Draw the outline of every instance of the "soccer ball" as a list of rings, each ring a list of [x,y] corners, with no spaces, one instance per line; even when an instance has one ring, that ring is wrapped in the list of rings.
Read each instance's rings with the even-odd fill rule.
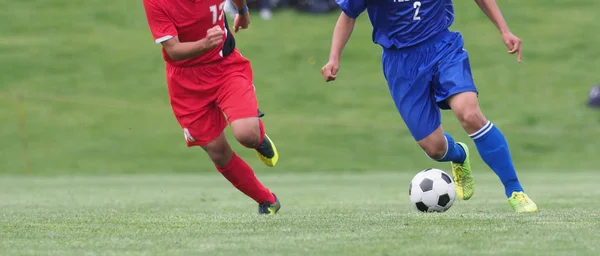
[[[452,206],[456,196],[456,193],[453,181],[449,175],[443,171],[438,169],[431,168],[422,171],[416,174],[410,183],[409,192],[410,199],[417,210],[424,212],[445,212]]]

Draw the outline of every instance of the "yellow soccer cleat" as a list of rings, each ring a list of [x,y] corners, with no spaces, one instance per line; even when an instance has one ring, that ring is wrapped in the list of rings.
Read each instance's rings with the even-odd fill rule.
[[[466,157],[463,163],[451,163],[453,180],[455,185],[456,194],[460,199],[464,200],[468,200],[473,196],[475,189],[475,184],[471,169],[469,154],[469,150],[466,144],[461,142],[456,142],[464,149]]]
[[[537,205],[523,192],[513,192],[511,196],[508,200],[509,204],[511,205],[515,212],[520,213],[526,213],[537,212],[538,210]]]
[[[277,214],[281,207],[279,200],[275,194],[272,195],[275,197],[275,202],[273,203],[267,202],[259,204],[258,210],[258,214],[267,215],[273,215]]]
[[[271,167],[275,166],[278,160],[278,153],[276,148],[274,144],[269,137],[265,134],[265,136],[262,143],[255,149],[258,157],[264,164],[270,167]]]

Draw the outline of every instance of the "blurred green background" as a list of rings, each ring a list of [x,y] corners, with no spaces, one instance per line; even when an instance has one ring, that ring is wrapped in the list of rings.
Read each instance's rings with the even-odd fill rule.
[[[0,0],[0,71],[0,172],[7,174],[26,174],[26,154],[22,142],[27,141],[32,175],[65,174],[152,173],[213,172],[214,168],[201,148],[185,148],[182,131],[174,119],[168,101],[163,63],[159,46],[154,44],[147,26],[141,1],[91,0],[84,1],[42,0],[16,1]],[[239,49],[252,61],[259,100],[268,132],[282,154],[276,172],[355,171],[416,171],[429,167],[447,167],[430,161],[416,145],[393,106],[380,67],[380,48],[371,42],[371,30],[366,15],[361,16],[354,34],[344,54],[338,81],[326,84],[320,78],[320,67],[327,62],[331,35],[337,15],[309,15],[288,10],[276,12],[269,22],[254,17],[250,28],[236,35]],[[600,52],[598,48],[600,24],[594,20],[600,7],[599,1],[538,1],[501,1],[500,5],[513,32],[523,40],[524,63],[517,64],[515,56],[508,56],[497,31],[472,1],[455,1],[457,17],[453,28],[463,33],[469,53],[483,111],[507,136],[517,168],[523,172],[597,169],[600,163],[600,113],[585,106],[589,88],[599,81]],[[448,111],[444,116],[444,127],[457,138],[474,145]],[[235,149],[259,171],[266,169],[255,157],[253,152],[232,141]],[[488,168],[476,157],[475,168]]]

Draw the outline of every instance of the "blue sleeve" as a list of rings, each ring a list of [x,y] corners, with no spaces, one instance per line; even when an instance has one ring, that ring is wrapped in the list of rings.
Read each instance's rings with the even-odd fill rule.
[[[367,0],[336,0],[336,2],[340,7],[345,14],[350,17],[354,19],[355,19],[366,9],[367,5]]]

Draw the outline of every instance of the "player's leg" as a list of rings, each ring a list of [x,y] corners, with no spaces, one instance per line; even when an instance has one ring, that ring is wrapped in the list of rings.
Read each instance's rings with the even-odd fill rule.
[[[474,141],[479,152],[485,163],[495,172],[502,182],[505,188],[505,194],[509,197],[514,192],[522,192],[523,189],[518,179],[512,160],[507,143],[502,133],[489,121],[486,118],[481,111],[478,104],[477,95],[475,92],[463,92],[451,96],[448,100],[449,105],[461,124],[465,130]]]
[[[453,137],[449,134],[445,133],[441,125],[426,137],[418,141],[418,143],[425,152],[426,152],[427,156],[433,160],[440,162],[450,162],[463,163],[466,158],[466,153],[462,146],[455,142]]]
[[[457,196],[463,200],[468,200],[473,196],[475,189],[474,179],[471,171],[469,153],[468,147],[463,142],[455,142],[453,137],[449,134],[444,132],[441,125],[441,126],[424,139],[418,141],[419,145],[423,148],[429,157],[434,160],[440,162],[451,162],[452,176],[455,186]]]
[[[226,115],[231,125],[234,137],[244,146],[255,150],[260,160],[267,166],[272,167],[276,165],[279,157],[277,150],[273,142],[266,133],[263,122],[258,118],[263,114],[258,109],[258,104],[255,92],[255,88],[252,82],[252,70],[249,61],[243,57],[236,50],[228,58],[229,68],[227,77],[219,91],[217,102],[220,108]]]
[[[229,118],[234,136],[239,143],[246,147],[251,148],[256,150],[258,156],[265,165],[272,167],[277,163],[278,155],[275,145],[266,133],[263,122],[257,117],[237,118],[234,116],[233,118]],[[231,111],[229,108],[227,112]]]
[[[517,177],[506,141],[502,133],[489,121],[485,117],[480,110],[477,99],[477,90],[473,81],[467,52],[463,48],[462,36],[458,33],[453,33],[443,41],[446,45],[443,54],[445,58],[439,62],[436,77],[436,100],[442,109],[451,108],[466,131],[474,141],[483,160],[499,177],[505,187],[506,195],[510,198],[517,197],[518,200],[514,199],[509,200],[516,211],[537,211],[537,206],[523,193],[523,189]],[[521,202],[515,205],[516,201]]]
[[[434,68],[430,60],[435,53],[435,48],[429,45],[408,53],[401,51],[385,51],[382,58],[384,72],[392,97],[399,112],[412,135],[430,159],[442,162],[450,162],[468,165],[468,152],[461,145],[457,144],[451,136],[443,131],[441,124],[441,114],[435,100],[430,82],[432,78]],[[474,186],[469,186],[470,190],[463,194],[463,182],[459,182],[454,184],[457,184],[457,193],[461,199],[468,200],[474,192]],[[472,176],[458,173],[464,178],[473,182]]]
[[[259,214],[262,206],[277,201],[274,195],[256,178],[252,169],[240,158],[233,151],[229,145],[223,133],[227,123],[222,113],[216,104],[216,90],[212,91],[208,85],[205,91],[197,90],[198,85],[189,81],[188,77],[199,77],[193,69],[179,69],[167,74],[172,107],[177,120],[183,129],[186,142],[188,147],[199,146],[205,150],[219,172],[240,191],[259,203]],[[195,91],[189,88],[196,88]]]
[[[474,178],[471,171],[468,147],[464,143],[456,142],[450,134],[444,132],[441,123],[441,115],[440,110],[434,103],[432,94],[428,100],[418,100],[409,104],[411,101],[404,100],[400,105],[405,105],[398,108],[401,114],[413,136],[430,159],[440,162],[451,162],[452,172],[452,176],[455,186],[457,196],[463,200],[468,200],[473,196],[475,189]],[[419,113],[419,116],[414,116],[414,113]],[[439,127],[435,128],[436,124]]]
[[[232,129],[233,134],[237,141],[241,144],[246,147],[255,149],[260,160],[268,166],[273,167],[277,162],[278,158],[278,154],[274,144],[265,132],[264,125],[258,116],[262,114],[258,109],[258,105],[255,94],[255,89],[252,83],[252,72],[250,64],[248,60],[244,58],[235,50],[232,54],[228,56],[225,63],[227,67],[226,73],[219,89],[216,102],[220,109],[227,117]],[[273,199],[259,205],[259,213],[271,214],[275,214],[280,210],[281,205],[277,197],[273,193]]]
[[[265,205],[269,206],[278,203],[277,197],[258,180],[250,166],[232,150],[224,135],[223,131],[227,124],[220,109],[214,103],[201,117],[187,124],[183,119],[179,122],[183,124],[186,141],[188,146],[200,146],[205,150],[219,172],[236,188],[254,200],[259,204],[259,213],[264,214],[274,214],[275,212],[264,211]]]
[[[246,118],[236,119],[230,122],[234,136],[239,143],[250,148],[255,148],[260,159],[268,166],[273,166],[277,161],[270,161],[275,158],[266,158],[263,154],[275,155],[275,150],[270,140],[264,132],[263,124],[258,117],[250,117]],[[259,213],[270,214],[275,214],[280,210],[281,205],[277,197],[273,193],[273,199],[259,204]],[[270,153],[263,153],[268,152]]]
[[[245,194],[259,203],[259,214],[275,214],[277,209],[268,209],[273,205],[280,205],[276,196],[258,180],[250,166],[232,150],[226,139],[225,134],[221,133],[217,138],[201,147],[206,151],[218,170],[232,185]]]
[[[480,110],[477,99],[477,94],[473,92],[464,92],[452,96],[449,100],[450,106],[465,130],[474,141],[482,159],[497,175],[505,187],[505,194],[509,198],[509,202],[516,212],[532,212],[537,211],[537,205],[526,195],[517,175],[512,159],[507,141],[502,133],[491,121],[487,120]]]

